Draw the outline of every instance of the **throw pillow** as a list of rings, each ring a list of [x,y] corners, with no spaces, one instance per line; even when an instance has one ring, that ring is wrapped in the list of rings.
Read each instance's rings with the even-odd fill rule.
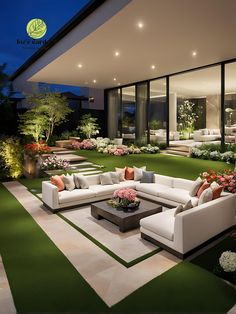
[[[65,189],[65,186],[61,177],[62,176],[54,175],[56,176],[52,176],[50,179],[50,182],[57,187],[57,188],[59,192]]]
[[[206,203],[209,201],[211,201],[213,198],[213,192],[211,188],[209,187],[203,191],[200,196],[198,204],[199,205]]]
[[[152,171],[144,171],[143,169],[142,175],[142,179],[141,177],[140,183],[153,183],[154,181],[154,172]]]
[[[74,176],[74,180],[75,186],[78,190],[80,187],[78,179],[79,178],[77,177],[82,175],[79,173],[72,175]]]
[[[126,167],[124,168],[115,168],[115,171],[120,174],[120,181],[125,181],[125,175]]]
[[[75,189],[75,184],[74,180],[73,175],[68,175],[67,173],[66,177],[64,174],[62,177],[63,182],[65,186],[66,190],[71,191]]]
[[[210,186],[212,189],[213,191],[216,187],[217,188],[220,186],[217,182],[213,181]]]
[[[191,200],[189,200],[183,207],[183,211],[189,210],[189,209],[193,208],[193,206]]]
[[[146,171],[146,166],[140,167],[142,168],[138,168],[134,166],[133,165],[134,173],[134,179],[135,181],[139,181],[142,177],[143,173],[143,170]]]
[[[89,187],[89,183],[86,177],[82,175],[77,175],[76,177],[78,181],[78,183],[81,189],[88,189]]]
[[[197,193],[197,197],[200,198],[200,197],[204,190],[205,190],[210,187],[210,184],[208,182],[204,182],[199,189]]]
[[[221,194],[221,193],[223,190],[223,186],[220,186],[214,189],[213,190],[213,200],[219,198],[220,198]]]
[[[120,182],[120,174],[116,172],[110,172],[112,182],[114,183],[112,184],[119,184]]]
[[[104,173],[100,175],[100,181],[101,185],[113,185],[113,181],[112,180],[111,175],[108,171],[108,173]]]
[[[125,179],[128,180],[134,180],[134,169],[130,167],[126,167],[125,175]]]
[[[174,212],[174,216],[175,216],[183,211],[183,206],[182,205],[178,205],[175,210]]]
[[[189,192],[189,195],[192,197],[196,196],[197,193],[199,189],[204,182],[199,176],[194,182],[192,187]]]

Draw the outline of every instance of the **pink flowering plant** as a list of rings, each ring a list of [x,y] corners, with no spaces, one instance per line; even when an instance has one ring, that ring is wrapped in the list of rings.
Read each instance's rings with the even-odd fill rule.
[[[96,146],[91,140],[87,139],[81,142],[75,141],[73,141],[71,145],[73,149],[75,149],[80,150],[78,149],[87,150],[92,150],[96,148]]]
[[[49,156],[42,161],[41,166],[40,166],[42,170],[51,170],[62,169],[66,170],[69,166],[69,162],[66,160],[59,158],[56,156]]]
[[[134,189],[128,188],[125,188],[117,190],[113,193],[113,199],[108,201],[108,205],[109,204],[113,207],[118,207],[131,208],[136,208],[139,206],[140,202],[140,201],[137,197],[137,193]]]
[[[208,170],[208,172],[204,172],[200,174],[200,177],[204,179],[209,183],[216,182],[224,188],[224,191],[232,193],[236,193],[236,172],[226,169],[224,171],[220,172],[216,172],[213,170]]]

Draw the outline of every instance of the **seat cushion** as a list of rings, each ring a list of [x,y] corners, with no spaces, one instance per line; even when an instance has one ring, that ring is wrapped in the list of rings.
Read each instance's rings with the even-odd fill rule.
[[[114,191],[120,188],[120,184],[114,184],[112,185],[96,185],[90,186],[90,190],[94,192],[96,195],[97,196],[101,196],[111,194],[113,194]]]
[[[158,196],[159,191],[164,191],[169,188],[165,186],[165,185],[153,183],[141,183],[136,186],[136,190],[145,193],[150,194],[156,196]]]
[[[169,200],[174,201],[177,203],[184,204],[188,202],[191,198],[188,191],[184,189],[172,188],[166,188],[165,190],[161,190],[158,192],[158,196]]]
[[[90,189],[75,189],[71,191],[69,191],[65,190],[58,193],[59,199],[59,204],[69,203],[86,199],[88,199],[88,202],[91,200],[89,199],[96,196],[96,193]]]
[[[177,208],[173,208],[173,210],[167,210],[163,212],[149,216],[140,220],[140,226],[152,232],[169,240],[173,241],[174,237],[174,226],[175,220],[174,213],[176,209]]]

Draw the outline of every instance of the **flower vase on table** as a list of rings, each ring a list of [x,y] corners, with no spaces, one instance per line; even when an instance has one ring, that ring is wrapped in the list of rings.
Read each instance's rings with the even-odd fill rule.
[[[113,199],[109,200],[108,203],[108,204],[118,209],[122,208],[125,211],[132,211],[138,208],[140,203],[140,200],[135,196],[137,196],[137,192],[133,189],[129,188],[124,188],[122,189],[116,190],[113,194]]]

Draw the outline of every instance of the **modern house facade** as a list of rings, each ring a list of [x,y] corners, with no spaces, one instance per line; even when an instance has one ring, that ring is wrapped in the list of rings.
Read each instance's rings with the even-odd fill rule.
[[[151,0],[147,2],[142,0],[109,0],[105,1],[92,1],[76,16],[70,21],[41,49],[12,76],[15,89],[22,91],[23,84],[29,92],[31,84],[41,82],[79,86],[93,88],[96,92],[94,107],[98,98],[100,107],[104,97],[108,138],[121,137],[128,141],[169,143],[182,141],[189,142],[235,143],[236,135],[236,47],[232,39],[236,34],[236,22],[234,16],[236,5],[235,0],[209,0],[205,1],[183,0]]]

